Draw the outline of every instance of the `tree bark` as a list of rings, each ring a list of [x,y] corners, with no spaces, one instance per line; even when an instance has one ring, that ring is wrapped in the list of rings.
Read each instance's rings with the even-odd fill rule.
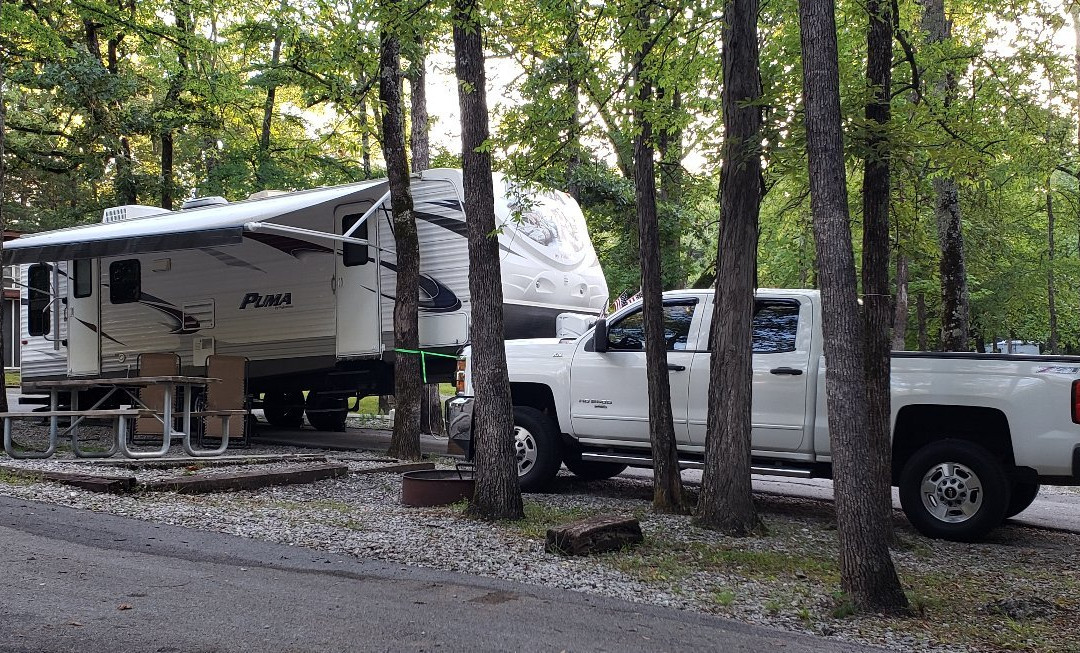
[[[758,102],[761,90],[757,27],[760,0],[729,0],[725,3],[722,58],[724,80],[722,103],[724,126],[724,144],[721,186],[721,210],[716,269],[717,273],[712,323],[705,465],[701,495],[697,504],[696,523],[739,537],[765,531],[753,502],[751,482],[752,326],[756,279],[758,222],[763,188],[760,165],[761,111]]]
[[[370,148],[370,143],[368,107],[366,98],[361,100],[361,114],[362,118],[361,129],[361,137],[362,167],[364,175],[364,179],[370,179],[372,174]]]
[[[1080,149],[1080,3],[1073,3],[1071,11],[1071,14],[1075,38],[1074,55],[1074,68],[1076,88],[1074,90],[1076,94],[1076,101],[1074,107],[1074,117],[1077,122],[1077,148]],[[1078,232],[1080,232],[1080,202],[1078,202],[1076,211],[1077,219]],[[1078,196],[1080,196],[1080,170],[1078,170],[1076,176],[1078,187]],[[1078,253],[1080,253],[1080,233],[1078,233]]]
[[[970,308],[968,291],[959,193],[956,181],[952,176],[945,174],[934,178],[933,185],[936,194],[935,207],[939,246],[941,256],[939,270],[942,296],[940,340],[940,346],[943,351],[967,351],[969,347]],[[945,17],[944,0],[922,0],[923,7],[922,28],[926,35],[927,43],[941,43],[951,38],[951,22]],[[957,94],[957,84],[955,76],[951,71],[935,84],[934,93],[943,108],[947,109]]]
[[[274,79],[279,64],[283,38],[281,26],[277,24],[272,46],[270,66],[270,79],[266,90],[260,134],[258,144],[256,182],[259,189],[265,188],[269,182],[269,153],[272,121],[276,102],[276,92],[277,84]],[[283,13],[288,6],[287,0],[282,0],[278,11]],[[280,23],[280,15],[276,19]]]
[[[471,318],[470,336],[472,347],[475,396],[474,419],[474,444],[476,471],[475,491],[468,510],[470,514],[487,519],[521,519],[524,515],[512,441],[513,421],[503,336],[504,330],[499,246],[496,234],[491,153],[485,146],[489,138],[485,64],[478,0],[453,0],[453,35],[455,50],[455,63],[461,119],[464,195],[469,247]]]
[[[568,12],[569,28],[566,41],[567,62],[566,93],[566,101],[570,109],[567,137],[569,144],[569,156],[567,160],[566,179],[567,193],[577,202],[581,202],[581,188],[579,179],[581,163],[581,142],[580,87],[581,63],[585,56],[580,31],[579,17],[580,5],[575,1]]]
[[[405,146],[405,126],[400,59],[400,47],[395,25],[383,23],[380,41],[380,98],[385,107],[383,115],[383,152],[390,186],[396,255],[396,293],[394,311],[395,362],[394,377],[396,408],[392,438],[388,454],[399,459],[416,460],[421,458],[420,439],[421,362],[418,352],[419,247]],[[400,0],[384,0],[385,15],[399,14]]]
[[[1055,279],[1054,275],[1055,257],[1055,240],[1054,236],[1055,224],[1055,218],[1053,204],[1053,189],[1050,176],[1047,177],[1046,188],[1047,234],[1048,243],[1047,258],[1047,291],[1049,326],[1049,335],[1047,346],[1049,353],[1055,355],[1059,353],[1059,344],[1060,340],[1055,295]]]
[[[172,120],[167,118],[160,137],[161,149],[161,207],[168,210],[173,210],[175,185],[174,164],[174,134]],[[177,57],[178,69],[176,74],[169,79],[168,88],[165,99],[166,109],[170,111],[179,104],[187,70],[186,38],[177,44]],[[173,5],[174,20],[179,34],[186,35],[189,23],[187,5],[178,2]]]
[[[857,304],[857,289],[848,210],[839,89],[837,38],[834,0],[799,0],[800,33],[803,56],[803,86],[811,199],[823,315],[827,406],[834,467],[834,492],[840,544],[841,586],[859,610],[892,612],[904,609],[908,605],[894,568],[888,546],[891,525],[883,517],[877,493],[866,492],[866,487],[875,487],[873,449],[866,437],[868,418],[863,331]]]
[[[863,219],[862,274],[866,380],[869,424],[866,434],[875,471],[870,477],[872,485],[867,488],[879,503],[878,507],[887,526],[890,544],[894,538],[891,526],[892,503],[891,481],[891,358],[890,327],[894,317],[891,313],[889,267],[890,239],[889,215],[891,186],[890,171],[891,150],[887,131],[891,113],[891,80],[893,25],[890,0],[868,0],[867,65],[867,82],[872,92],[865,109],[867,139],[863,181]]]
[[[3,237],[6,232],[6,214],[4,210],[6,173],[5,158],[6,134],[6,105],[2,91],[5,85],[6,61],[0,60],[0,259],[2,259],[3,251]],[[7,412],[9,407],[7,398],[6,385],[5,348],[7,344],[4,338],[0,337],[0,379],[3,379],[0,395],[0,412]],[[7,308],[0,289],[0,324],[2,324]],[[4,0],[0,0],[0,15],[3,15]],[[13,321],[12,327],[13,331],[19,328]],[[0,282],[0,288],[6,287],[4,283]]]
[[[409,74],[411,113],[411,135],[410,142],[412,158],[412,168],[414,172],[420,172],[426,170],[430,167],[429,120],[426,97],[426,58],[424,54],[424,40],[422,36],[417,36],[416,43],[418,53],[415,59],[410,62]]]
[[[898,251],[896,258],[896,290],[892,338],[892,350],[897,351],[902,351],[906,349],[906,339],[909,307],[908,286],[908,264],[907,257],[902,251]]]
[[[658,512],[685,513],[687,509],[678,462],[668,375],[666,342],[664,338],[661,257],[659,226],[657,210],[652,126],[645,109],[652,103],[652,82],[645,69],[651,45],[647,39],[635,55],[634,64],[638,93],[633,119],[638,128],[634,141],[634,176],[643,305],[650,434],[653,460],[654,484],[653,509]],[[639,10],[637,28],[645,35],[651,30],[651,18],[647,4]]]

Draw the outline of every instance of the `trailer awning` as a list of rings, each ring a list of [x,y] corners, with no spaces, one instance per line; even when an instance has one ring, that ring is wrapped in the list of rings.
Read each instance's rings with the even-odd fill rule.
[[[327,203],[351,200],[352,196],[382,195],[387,180],[373,180],[367,182],[286,194],[259,200],[239,202],[116,222],[88,225],[29,235],[4,243],[3,265],[23,264],[130,255],[240,244],[243,238],[245,226],[277,219]]]

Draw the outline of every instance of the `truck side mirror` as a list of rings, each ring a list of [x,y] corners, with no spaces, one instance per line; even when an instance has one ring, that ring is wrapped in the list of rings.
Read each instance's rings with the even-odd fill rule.
[[[602,353],[608,351],[608,332],[606,318],[601,318],[596,321],[594,331],[594,351]]]

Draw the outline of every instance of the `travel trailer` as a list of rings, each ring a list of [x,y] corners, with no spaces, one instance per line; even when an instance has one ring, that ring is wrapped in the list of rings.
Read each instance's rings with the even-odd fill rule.
[[[152,207],[126,206],[106,210],[102,223],[30,235],[6,245],[4,263],[27,265],[29,298],[24,339],[34,343],[23,381],[29,383],[51,377],[135,375],[140,353],[176,352],[184,374],[204,373],[207,356],[217,353],[247,357],[249,393],[264,395],[264,408],[271,423],[297,423],[306,408],[315,427],[336,428],[344,421],[346,397],[393,393],[393,332],[396,262],[388,182],[383,179],[292,193],[260,193],[257,198],[231,204],[220,198],[204,198],[198,207],[173,212]],[[607,303],[607,287],[578,205],[566,194],[523,187],[494,177],[507,339],[554,335],[556,315],[568,311],[598,315]],[[421,260],[419,333],[423,352],[456,355],[468,340],[470,320],[469,267],[461,171],[436,168],[412,177]],[[456,361],[453,357],[426,357],[427,381],[451,381]],[[64,367],[56,365],[56,352],[63,352]]]

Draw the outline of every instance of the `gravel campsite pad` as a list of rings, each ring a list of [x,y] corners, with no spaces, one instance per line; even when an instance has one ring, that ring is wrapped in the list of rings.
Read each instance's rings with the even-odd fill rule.
[[[770,532],[763,538],[732,539],[691,526],[690,517],[653,514],[650,509],[652,490],[649,480],[623,477],[585,484],[568,475],[559,477],[553,493],[526,495],[526,519],[518,523],[492,524],[464,517],[461,504],[438,508],[407,508],[400,505],[401,483],[398,474],[359,474],[308,484],[199,495],[156,492],[110,495],[0,473],[0,493],[151,521],[262,539],[331,552],[551,586],[725,616],[752,623],[890,647],[902,651],[992,651],[1003,650],[1065,652],[1080,650],[1080,634],[1074,626],[1080,613],[1080,535],[1009,525],[995,530],[986,543],[967,544],[930,540],[916,534],[897,512],[898,543],[892,555],[913,606],[912,617],[851,616],[839,592],[838,546],[832,504],[816,500],[757,494],[755,499]],[[646,542],[631,549],[591,557],[567,558],[543,552],[546,528],[601,512],[640,518]],[[6,467],[133,476],[141,483],[182,474],[214,475],[252,469],[253,465],[199,465],[165,468],[66,461],[63,453],[46,461],[0,461]],[[237,455],[321,454],[355,472],[381,465],[381,452],[347,453],[258,445],[236,451]],[[41,426],[26,426],[15,438],[25,444],[39,436]],[[299,461],[260,462],[260,469],[287,470]],[[440,467],[452,467],[451,459],[436,460]]]

